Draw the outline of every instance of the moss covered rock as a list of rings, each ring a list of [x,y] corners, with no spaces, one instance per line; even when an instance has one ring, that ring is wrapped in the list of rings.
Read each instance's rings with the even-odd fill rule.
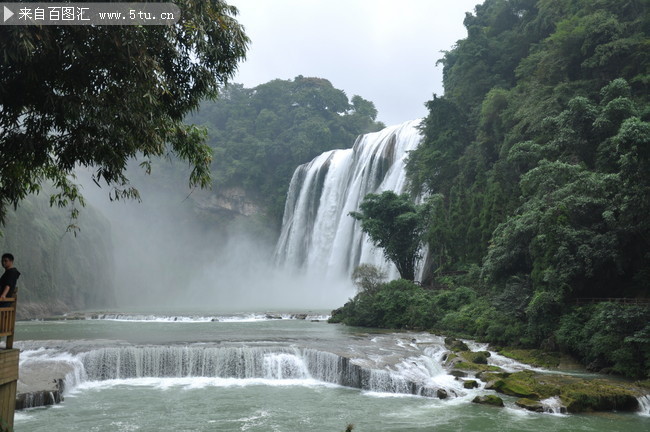
[[[456,370],[470,371],[474,373],[489,372],[498,372],[503,371],[499,367],[487,364],[487,359],[490,355],[490,353],[486,351],[480,351],[476,352],[468,351],[458,351],[449,354],[444,363],[447,368],[452,368]]]
[[[499,354],[530,365],[538,367],[552,368],[556,368],[560,365],[563,355],[557,352],[552,352],[535,349],[525,349],[503,348],[498,350]]]
[[[499,397],[495,395],[485,395],[481,396],[477,396],[471,401],[474,403],[494,406],[503,407],[504,405],[503,400]]]
[[[518,406],[527,410],[537,412],[544,412],[544,407],[540,401],[526,398],[520,398],[514,403]]]
[[[495,374],[488,377],[490,383],[489,388],[504,394],[518,397],[538,400],[541,395],[536,390],[536,383],[533,377],[533,373],[529,371],[524,371],[511,374],[509,373],[505,373]]]
[[[507,395],[514,396],[536,402],[553,397],[559,397],[563,405],[572,413],[594,411],[635,411],[638,407],[637,397],[643,393],[631,383],[622,382],[604,379],[587,379],[566,375],[537,373],[532,371],[523,371],[514,373],[505,373],[481,374],[481,379],[489,383],[484,387]],[[526,404],[528,410],[535,405],[531,402],[524,400],[522,404]]]
[[[469,347],[463,342],[455,338],[451,337],[446,337],[444,343],[445,341],[445,346],[450,350],[456,352],[466,351],[470,351]]]

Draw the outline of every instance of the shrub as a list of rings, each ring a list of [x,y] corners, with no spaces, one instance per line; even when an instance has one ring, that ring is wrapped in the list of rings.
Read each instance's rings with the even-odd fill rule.
[[[613,372],[634,378],[641,378],[650,376],[650,308],[643,306],[626,305],[611,303],[600,303],[600,304],[578,307],[562,317],[559,328],[555,335],[558,342],[564,350],[579,357],[583,362],[597,369],[606,367],[610,367]]]

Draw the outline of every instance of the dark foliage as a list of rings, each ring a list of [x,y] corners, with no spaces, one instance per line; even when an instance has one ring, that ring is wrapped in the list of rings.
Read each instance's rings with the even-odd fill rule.
[[[81,200],[79,189],[73,181],[74,169],[79,165],[92,168],[94,181],[104,182],[112,188],[111,198],[137,197],[139,192],[130,186],[124,172],[129,160],[144,156],[146,166],[148,158],[172,153],[191,164],[190,185],[209,185],[211,155],[200,130],[182,123],[186,114],[197,107],[203,98],[216,96],[218,88],[230,78],[245,53],[248,39],[236,19],[237,10],[220,0],[202,2],[178,1],[183,17],[174,26],[1,26],[0,31],[0,207],[0,223],[4,219],[8,205],[15,206],[30,193],[38,192],[45,181],[50,181],[58,189],[51,201],[61,206]]]
[[[456,288],[434,296],[439,330],[460,332],[494,342],[534,347],[559,345],[588,362],[598,362],[622,374],[638,377],[648,375],[647,306],[577,307],[575,301],[584,298],[648,298],[650,291],[650,112],[648,103],[650,71],[647,1],[583,0],[487,0],[464,20],[469,34],[443,57],[445,96],[435,96],[428,104],[430,113],[423,123],[424,142],[408,157],[407,170],[413,192],[433,196],[427,238],[435,286]],[[470,281],[441,275],[470,268],[480,268],[480,276]],[[368,310],[382,310],[368,299],[353,300],[372,323],[378,322]],[[462,294],[461,286],[473,286],[461,307],[451,299]]]

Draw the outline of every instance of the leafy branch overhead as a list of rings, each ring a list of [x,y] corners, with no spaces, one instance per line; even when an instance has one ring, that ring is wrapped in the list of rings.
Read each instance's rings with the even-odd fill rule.
[[[221,0],[203,2],[185,1],[176,2],[182,11],[182,19],[174,26],[7,26],[0,27],[0,219],[4,220],[8,205],[16,206],[28,194],[39,191],[43,182],[52,182],[59,190],[53,201],[61,206],[80,201],[79,191],[73,181],[75,167],[91,167],[94,181],[111,186],[110,199],[138,197],[138,191],[130,186],[124,172],[129,160],[142,156],[146,161],[153,157],[174,153],[191,165],[190,186],[207,186],[210,182],[211,152],[201,131],[182,122],[186,114],[196,109],[204,97],[217,97],[218,89],[232,77],[239,61],[244,58],[248,42],[242,27],[235,19],[238,10]]]

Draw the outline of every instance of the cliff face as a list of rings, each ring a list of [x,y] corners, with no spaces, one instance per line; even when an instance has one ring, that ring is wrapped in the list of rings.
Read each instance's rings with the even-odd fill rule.
[[[26,198],[15,211],[9,213],[0,238],[0,251],[12,253],[15,257],[15,265],[21,273],[18,283],[18,309],[17,314],[19,319],[34,318],[65,312],[69,310],[112,305],[115,300],[112,280],[114,271],[110,225],[102,215],[90,206],[84,207],[76,223],[79,229],[75,233],[66,229],[71,222],[68,210],[49,206],[47,193]]]
[[[259,216],[266,212],[265,207],[257,203],[252,197],[248,196],[245,190],[241,187],[231,187],[210,191],[200,191],[194,195],[194,200],[196,207],[199,211],[228,215],[234,218],[244,216],[244,217]]]

